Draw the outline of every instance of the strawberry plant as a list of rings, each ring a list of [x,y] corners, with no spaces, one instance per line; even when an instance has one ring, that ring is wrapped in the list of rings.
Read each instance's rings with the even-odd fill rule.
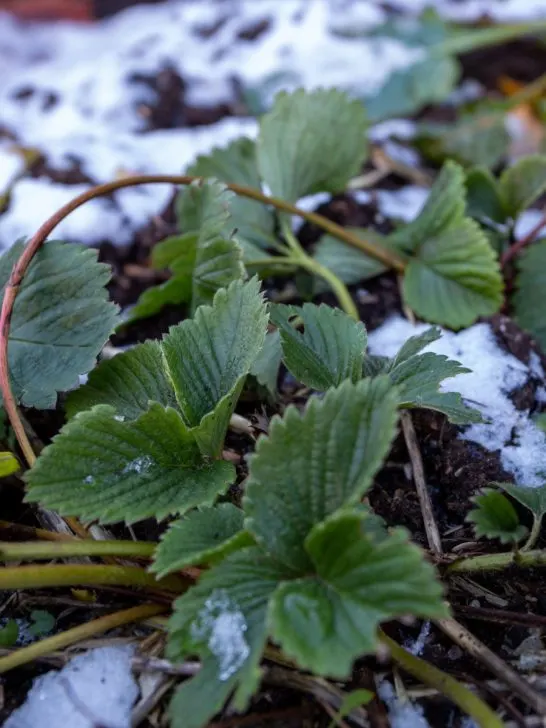
[[[443,334],[437,325],[407,340],[393,357],[374,356],[367,349],[367,333],[348,285],[395,270],[405,308],[428,322],[459,329],[498,311],[507,297],[521,323],[543,337],[542,320],[533,307],[541,296],[542,243],[513,239],[516,220],[546,189],[546,165],[540,156],[519,161],[496,178],[482,167],[466,170],[454,160],[445,162],[418,217],[385,235],[361,229],[347,230],[319,215],[298,209],[297,200],[319,191],[340,192],[359,171],[367,156],[366,117],[361,104],[334,90],[280,95],[271,111],[261,118],[258,140],[241,139],[198,159],[186,175],[124,178],[82,194],[55,214],[25,246],[18,242],[0,261],[4,293],[0,325],[0,376],[4,405],[28,469],[23,469],[6,447],[3,476],[23,471],[27,502],[59,518],[72,535],[87,536],[87,524],[126,527],[152,521],[162,536],[154,541],[72,538],[56,542],[1,543],[0,552],[6,562],[100,557],[104,562],[3,567],[0,573],[0,589],[110,584],[144,589],[145,603],[44,639],[41,645],[0,657],[0,671],[113,627],[170,612],[166,655],[175,665],[196,657],[200,668],[176,689],[169,708],[173,727],[203,727],[228,701],[235,711],[245,711],[272,662],[336,681],[349,680],[356,661],[387,646],[395,663],[451,698],[481,726],[503,725],[490,708],[463,685],[407,651],[383,631],[383,625],[410,616],[453,627],[440,576],[546,563],[544,552],[535,548],[545,510],[543,493],[505,485],[479,493],[468,517],[478,537],[497,538],[513,551],[441,560],[434,548],[426,555],[400,526],[386,525],[367,498],[388,460],[400,425],[410,443],[412,410],[433,410],[454,426],[481,422],[481,415],[455,392],[444,392],[444,380],[470,371],[457,361],[425,350]],[[130,315],[131,322],[156,314],[166,304],[184,305],[188,315],[159,340],[149,340],[94,365],[111,332],[126,325],[105,293],[109,272],[92,251],[45,239],[68,213],[95,197],[127,186],[155,182],[182,184],[175,206],[180,232],[154,246],[152,266],[171,271],[168,280],[145,291]],[[276,413],[236,466],[229,454],[229,434],[253,379],[265,388]],[[333,291],[341,308],[311,302],[289,305],[268,300],[261,280],[302,269]],[[53,409],[63,392],[66,423],[37,457],[17,407]],[[326,233],[311,247],[304,247],[293,232],[291,216],[300,215]],[[282,369],[304,388],[306,401],[283,402],[276,386]],[[533,511],[529,535],[509,497]],[[516,295],[510,261],[517,258]],[[370,695],[358,690],[360,706]]]

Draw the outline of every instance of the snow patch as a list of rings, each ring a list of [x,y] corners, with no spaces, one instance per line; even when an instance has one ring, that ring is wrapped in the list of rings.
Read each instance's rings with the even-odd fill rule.
[[[528,366],[501,349],[497,343],[491,327],[485,323],[480,323],[458,333],[444,331],[442,337],[428,346],[422,351],[430,351],[448,356],[471,370],[470,374],[461,374],[444,382],[441,389],[447,392],[451,391],[460,392],[467,403],[480,411],[485,421],[465,428],[459,436],[463,439],[472,441],[491,451],[499,451],[503,468],[512,474],[519,485],[536,486],[543,484],[546,479],[546,434],[536,426],[529,416],[529,412],[516,409],[509,396],[515,390],[522,387],[531,379],[540,387],[545,377],[538,358],[533,358]],[[426,324],[413,325],[401,316],[396,316],[368,335],[369,349],[372,354],[392,357],[409,337],[419,334],[430,327]]]
[[[413,185],[409,185],[395,191],[377,190],[379,212],[389,219],[397,219],[406,222],[411,222],[421,211],[429,195],[429,189]]]
[[[18,153],[9,145],[0,143],[0,195],[4,194],[19,174],[23,173],[24,167],[24,161],[22,155]]]
[[[408,700],[402,700],[396,694],[391,683],[387,681],[384,681],[379,684],[377,692],[379,696],[386,706],[388,711],[391,728],[430,728],[428,721],[424,717],[422,708],[412,703]]]
[[[4,724],[4,728],[71,728],[96,728],[99,724],[110,728],[131,728],[131,709],[138,696],[138,688],[131,672],[132,647],[127,646],[95,648],[75,657],[60,671],[51,671],[35,680],[24,704],[12,714]]]
[[[222,589],[213,590],[211,595],[206,601],[204,607],[199,613],[197,621],[192,624],[191,631],[192,638],[197,641],[206,640],[208,648],[216,658],[219,668],[219,679],[226,682],[244,663],[250,653],[250,648],[245,638],[247,627],[246,619],[242,613],[229,597],[226,591]]]
[[[166,68],[180,75],[185,85],[182,92],[187,103],[208,106],[218,103],[233,103],[236,85],[261,108],[269,106],[277,90],[337,86],[362,96],[380,88],[392,72],[417,59],[423,52],[390,38],[347,38],[339,35],[339,20],[364,30],[384,21],[387,15],[378,4],[293,0],[231,1],[228,9],[225,3],[172,0],[166,4],[134,7],[92,26],[65,22],[53,24],[23,24],[0,12],[0,63],[3,73],[0,94],[0,125],[17,134],[17,143],[39,149],[53,168],[66,169],[75,164],[95,183],[105,182],[122,173],[180,173],[201,153],[208,153],[213,146],[222,146],[240,135],[256,136],[256,120],[234,117],[206,127],[147,130],[145,108],[155,104],[158,94],[147,81]],[[136,230],[165,208],[173,188],[157,186],[122,190],[108,200],[97,200],[70,216],[55,233],[57,238],[90,244],[106,241],[123,245],[131,240]],[[18,182],[8,211],[0,219],[0,248],[10,246],[18,237],[31,235],[49,212],[83,189],[79,186],[63,186],[41,179]],[[13,160],[5,161],[3,151],[0,155],[0,184],[13,176]],[[250,40],[247,33],[263,24],[263,31]]]

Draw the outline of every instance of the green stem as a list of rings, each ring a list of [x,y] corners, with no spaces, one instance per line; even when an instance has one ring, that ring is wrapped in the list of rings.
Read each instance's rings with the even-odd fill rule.
[[[521,550],[517,552],[504,552],[496,554],[489,554],[459,559],[448,566],[446,570],[446,574],[457,573],[467,573],[503,570],[512,566],[517,566],[525,568],[533,568],[546,566],[546,550],[537,550],[523,551]]]
[[[346,286],[335,273],[306,254],[297,259],[299,265],[309,272],[322,278],[329,284],[338,301],[340,306],[349,316],[358,321],[361,319],[355,304]]]
[[[103,585],[130,586],[159,590],[160,589],[181,593],[190,585],[190,581],[173,575],[161,579],[157,579],[142,568],[134,566],[110,565],[60,564],[58,565],[40,565],[9,567],[0,567],[0,590],[32,589],[50,587],[97,586]]]
[[[97,541],[89,539],[79,540],[74,540],[68,541],[46,542],[33,541],[29,542],[0,542],[0,561],[27,561],[57,559],[85,556],[135,558],[151,559],[157,545],[152,542],[120,540],[103,540]]]
[[[305,251],[297,239],[292,230],[290,224],[290,218],[283,217],[281,223],[281,228],[283,236],[289,248],[296,257],[299,257],[303,255],[306,255]]]
[[[538,516],[535,514],[533,514],[533,522],[532,527],[526,542],[522,547],[520,551],[527,552],[534,547],[537,541],[541,531],[542,523],[542,516]]]
[[[427,685],[431,686],[450,699],[463,711],[473,718],[480,728],[503,728],[504,724],[492,709],[475,694],[455,679],[418,657],[406,651],[396,642],[383,632],[379,631],[379,640],[387,647],[394,661],[407,672]]]
[[[293,268],[299,266],[299,260],[294,257],[287,255],[288,256],[270,256],[245,262],[245,268],[265,268],[273,266],[276,267],[288,267]]]
[[[0,658],[0,674],[29,663],[50,653],[63,649],[68,646],[123,625],[144,620],[166,611],[165,605],[145,604],[116,612],[85,623],[22,648]]]
[[[500,44],[524,35],[536,34],[546,29],[546,21],[534,22],[499,26],[464,32],[437,44],[431,48],[430,53],[436,55],[458,55],[490,46]]]

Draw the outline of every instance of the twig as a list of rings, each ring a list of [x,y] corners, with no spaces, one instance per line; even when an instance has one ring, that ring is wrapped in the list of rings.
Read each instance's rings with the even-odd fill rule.
[[[322,703],[326,703],[336,710],[340,709],[345,696],[344,692],[329,682],[321,678],[278,667],[269,667],[264,674],[264,682],[297,690],[311,695]],[[352,710],[346,717],[358,726],[367,727],[368,722],[364,708],[359,707]]]
[[[65,541],[74,540],[77,538],[72,534],[51,531],[47,529],[37,528],[30,526],[0,520],[0,530],[5,530],[11,533],[15,536],[22,536],[27,539],[35,538],[37,539],[49,541]]]
[[[518,675],[514,670],[463,626],[453,619],[442,619],[435,622],[445,634],[449,636],[455,643],[484,665],[497,677],[514,691],[525,703],[531,707],[541,716],[546,716],[546,698],[535,691],[529,683]]]
[[[511,260],[520,253],[523,249],[534,241],[544,226],[546,226],[546,211],[542,216],[537,224],[524,236],[510,246],[502,255],[500,260],[501,268],[504,269]]]
[[[143,620],[166,611],[166,606],[153,604],[146,604],[119,611],[96,619],[16,650],[0,658],[0,674],[62,649],[77,642],[126,624]]]
[[[494,622],[502,624],[517,624],[532,627],[546,627],[546,616],[530,613],[523,613],[500,609],[487,608],[467,606],[465,605],[455,606],[451,605],[453,610],[468,619],[482,620],[488,622]]]
[[[414,481],[419,500],[429,547],[436,556],[441,556],[443,552],[439,531],[434,517],[432,504],[425,479],[423,463],[412,418],[410,413],[406,411],[401,411],[400,416],[404,437],[406,445],[412,466]]]

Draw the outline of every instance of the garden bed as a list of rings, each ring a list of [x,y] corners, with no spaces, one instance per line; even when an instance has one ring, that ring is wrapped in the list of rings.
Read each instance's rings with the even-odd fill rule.
[[[533,516],[518,500],[505,500],[517,517],[505,542],[479,532],[479,523],[469,515],[490,484],[506,483],[540,488],[546,471],[546,437],[541,420],[546,408],[544,328],[518,299],[520,263],[546,243],[540,242],[546,163],[542,151],[544,86],[526,98],[524,90],[540,79],[545,57],[541,39],[517,38],[460,54],[460,80],[452,94],[432,91],[408,111],[368,124],[369,147],[361,165],[329,193],[294,195],[297,206],[322,217],[288,224],[278,215],[269,233],[276,241],[291,239],[292,250],[315,259],[325,218],[374,242],[418,223],[431,189],[442,173],[455,187],[466,178],[475,154],[498,177],[525,155],[534,154],[542,166],[530,201],[505,219],[491,219],[489,205],[464,214],[498,247],[504,278],[483,306],[491,308],[462,316],[433,310],[432,298],[422,291],[410,297],[399,270],[356,281],[346,270],[331,266],[345,284],[368,335],[368,354],[393,358],[410,336],[422,335],[433,323],[443,324],[443,336],[423,350],[455,360],[472,373],[446,376],[437,382],[442,393],[458,392],[485,420],[462,423],[460,410],[449,419],[445,405],[420,408],[412,398],[390,448],[361,500],[390,528],[405,528],[438,570],[454,623],[429,607],[381,621],[386,636],[478,693],[507,726],[537,725],[546,703],[542,638],[546,583],[537,559],[533,569],[514,564],[501,570],[449,571],[458,558],[517,552],[526,541],[513,536],[521,526],[532,533]],[[180,174],[203,156],[241,136],[256,139],[261,125],[254,117],[270,108],[276,90],[339,86],[360,99],[376,97],[388,76],[411,64],[418,56],[395,35],[372,40],[347,37],[356,27],[359,36],[397,16],[397,11],[416,14],[402,3],[347,4],[346,20],[337,24],[321,3],[239,3],[228,12],[225,4],[170,3],[138,7],[94,25],[26,26],[0,15],[0,58],[7,59],[7,82],[0,92],[0,245],[7,250],[21,235],[29,236],[68,199],[115,178],[122,180],[132,174]],[[358,659],[348,680],[313,676],[315,665],[300,661],[304,649],[287,651],[301,671],[271,647],[264,657],[265,679],[241,715],[229,705],[212,714],[208,726],[388,725],[473,726],[459,706],[396,659],[383,645]],[[173,184],[116,189],[83,205],[59,225],[52,237],[98,248],[98,258],[113,270],[107,286],[125,321],[134,317],[145,291],[166,284],[169,266],[153,265],[157,243],[196,229],[186,228]],[[245,497],[250,458],[259,437],[271,435],[270,422],[293,404],[301,413],[322,389],[290,366],[286,348],[277,372],[250,372],[216,461],[234,467],[226,496],[219,499],[249,509],[250,517],[260,520]],[[2,620],[19,620],[19,646],[36,608],[53,616],[55,634],[141,604],[146,595],[126,585],[3,590]],[[167,664],[149,662],[163,656],[163,623],[119,627],[107,634],[115,641],[139,643],[140,653],[123,659],[121,671],[134,667],[140,690],[151,680],[149,710],[143,708],[139,726],[161,725],[175,687]],[[48,463],[64,457],[60,444],[47,449],[29,480],[32,504],[23,501],[20,478],[11,475],[0,483],[4,541],[27,541],[41,523],[37,503],[55,511],[47,487]],[[275,263],[261,273],[264,298],[270,303],[344,305],[338,291],[296,265],[287,274]],[[169,303],[153,315],[122,323],[106,344],[104,360],[121,355],[145,340],[162,340],[171,327],[193,317],[196,302],[211,304],[211,297]],[[53,651],[4,674],[0,719],[5,720],[23,703],[34,677],[65,664],[72,648]],[[65,425],[65,404],[75,412],[89,409],[62,391],[54,409],[22,406],[34,451],[50,443]],[[444,18],[522,20],[541,16],[546,9],[531,3],[437,3]],[[165,535],[171,510],[157,515],[153,509],[128,527],[101,514],[111,538],[154,542]],[[466,114],[484,114],[491,137],[479,136],[474,128],[446,149],[445,138]],[[339,716],[340,701],[355,690],[373,692]],[[19,445],[6,424],[2,450],[12,450],[24,462]],[[121,474],[146,472],[148,455],[131,460]],[[198,561],[170,571],[178,578],[195,579]],[[229,246],[248,233],[235,223],[229,235],[222,229]],[[154,598],[165,608],[174,592],[166,585]],[[511,134],[503,136],[489,117],[501,114]],[[539,532],[531,546],[534,553],[546,548],[546,538]],[[192,651],[177,654],[191,675]],[[528,282],[533,298],[540,301],[539,281]],[[431,510],[427,513],[419,487],[425,486]],[[264,485],[250,465],[252,487]],[[446,32],[439,19],[426,32]],[[281,312],[268,325],[283,330]],[[95,518],[61,507],[63,515]],[[528,167],[517,178],[521,185],[532,175]],[[439,171],[447,158],[461,164]],[[531,256],[528,275],[540,269]],[[110,404],[102,394],[90,404]],[[104,644],[94,636],[84,646]],[[296,460],[281,464],[289,473]]]

